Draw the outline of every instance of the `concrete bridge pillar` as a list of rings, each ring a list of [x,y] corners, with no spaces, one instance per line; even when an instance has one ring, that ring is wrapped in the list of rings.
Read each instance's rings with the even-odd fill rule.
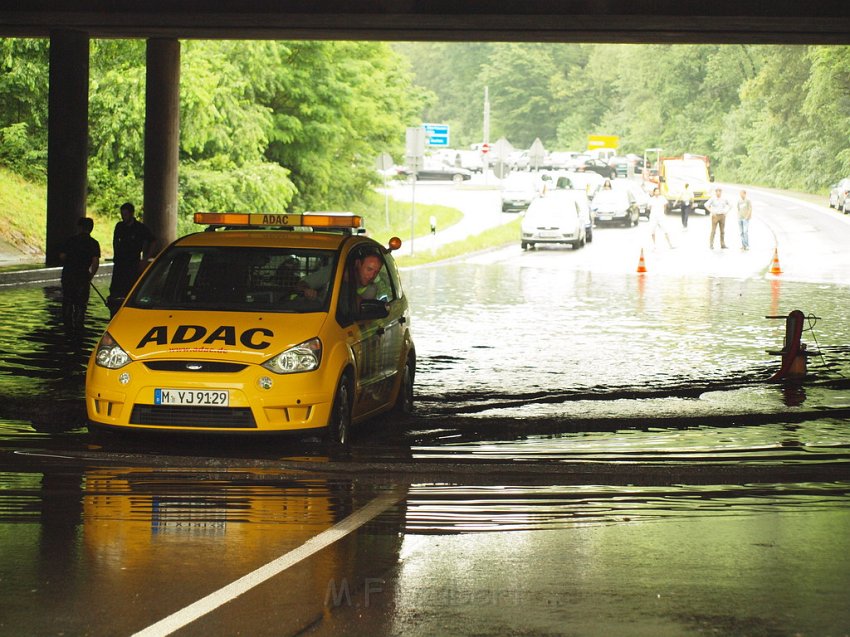
[[[160,250],[176,239],[179,143],[179,104],[180,44],[178,39],[152,38],[147,41],[146,76],[146,100],[143,220],[157,238],[156,250]]]
[[[71,30],[57,30],[50,33],[48,106],[49,112],[48,128],[46,254],[46,266],[59,266],[58,252],[63,242],[77,231],[76,223],[78,218],[85,216],[86,210],[88,130],[89,38],[87,33]]]

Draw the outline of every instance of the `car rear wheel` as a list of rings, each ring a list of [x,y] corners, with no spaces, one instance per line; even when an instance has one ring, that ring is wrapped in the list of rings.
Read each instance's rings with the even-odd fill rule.
[[[327,430],[327,437],[329,442],[345,447],[349,445],[351,432],[351,413],[352,409],[350,383],[348,375],[346,373],[340,380],[335,394]]]

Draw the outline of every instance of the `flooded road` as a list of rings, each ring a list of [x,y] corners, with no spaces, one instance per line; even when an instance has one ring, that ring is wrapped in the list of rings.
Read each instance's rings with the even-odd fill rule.
[[[106,325],[108,312],[92,294],[88,332],[70,339],[61,331],[59,286],[0,289],[0,558],[0,587],[9,604],[0,616],[0,635],[441,635],[673,635],[714,633],[736,635],[848,634],[847,590],[850,585],[850,387],[848,291],[836,251],[826,248],[824,277],[814,277],[784,237],[781,219],[752,228],[753,251],[709,251],[704,244],[707,219],[695,217],[687,234],[675,231],[676,250],[650,249],[644,228],[599,228],[586,248],[504,249],[403,273],[417,347],[416,414],[402,421],[375,420],[360,430],[349,453],[339,454],[307,439],[262,440],[92,437],[84,428],[83,383],[87,355]],[[767,318],[799,308],[809,317],[802,339],[815,351],[805,382],[767,383],[777,366],[785,322]],[[787,278],[766,273],[778,239]],[[648,273],[634,272],[642,248]],[[767,215],[768,200],[757,200],[756,214]]]

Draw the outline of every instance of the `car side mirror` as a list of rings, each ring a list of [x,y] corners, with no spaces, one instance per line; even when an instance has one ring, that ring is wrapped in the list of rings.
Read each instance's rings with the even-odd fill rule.
[[[357,320],[371,320],[385,318],[389,315],[389,309],[388,304],[384,301],[369,299],[363,299],[360,303],[357,315]]]

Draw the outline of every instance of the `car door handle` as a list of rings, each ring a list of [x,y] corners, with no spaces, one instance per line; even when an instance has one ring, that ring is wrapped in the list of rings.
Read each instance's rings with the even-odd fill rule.
[[[399,323],[403,324],[406,323],[406,317],[403,316],[399,318]]]
[[[385,334],[385,330],[383,327],[379,327],[376,332],[378,335],[382,335]]]

